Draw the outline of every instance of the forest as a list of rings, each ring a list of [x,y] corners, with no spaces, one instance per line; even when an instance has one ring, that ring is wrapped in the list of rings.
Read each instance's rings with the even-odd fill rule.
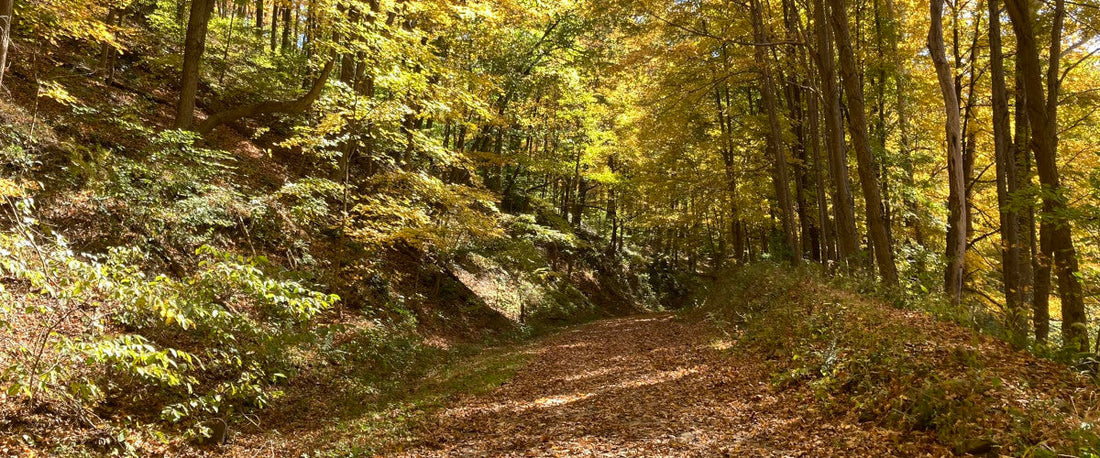
[[[0,445],[0,456],[1100,456],[1100,142],[1100,1],[1078,0],[0,0]]]

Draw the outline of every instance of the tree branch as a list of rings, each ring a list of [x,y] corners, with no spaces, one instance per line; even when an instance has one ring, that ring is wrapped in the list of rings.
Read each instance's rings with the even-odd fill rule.
[[[295,100],[283,101],[266,101],[247,104],[213,114],[197,126],[195,130],[202,135],[206,135],[218,126],[244,118],[254,117],[258,115],[279,113],[286,114],[295,114],[307,111],[319,97],[334,67],[334,60],[330,60],[326,64],[321,73],[314,82],[310,90],[301,97]]]

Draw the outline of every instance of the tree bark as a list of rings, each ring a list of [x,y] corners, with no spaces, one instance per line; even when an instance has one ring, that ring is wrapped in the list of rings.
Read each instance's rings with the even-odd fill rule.
[[[3,81],[7,68],[8,55],[10,42],[11,26],[14,16],[14,0],[0,0],[0,88],[3,88]]]
[[[757,44],[754,50],[755,60],[761,74],[761,88],[762,100],[767,118],[766,148],[773,161],[773,184],[775,189],[785,243],[795,264],[801,261],[801,251],[794,222],[794,212],[790,189],[787,159],[779,137],[781,130],[778,114],[777,99],[769,59],[766,52],[767,35],[764,29],[762,5],[759,0],[751,0],[753,32]]]
[[[836,234],[834,225],[829,215],[826,194],[825,170],[827,166],[822,159],[820,141],[821,136],[819,103],[815,96],[811,95],[807,100],[807,116],[809,123],[809,133],[815,193],[817,205],[817,216],[818,224],[822,229],[821,258],[822,262],[832,261],[837,259],[835,247]]]
[[[277,50],[278,34],[278,29],[277,29],[280,16],[279,11],[280,5],[273,0],[270,32],[269,43],[270,50],[273,54]]]
[[[1058,277],[1063,319],[1062,329],[1063,341],[1068,348],[1084,352],[1089,350],[1082,291],[1078,276],[1078,260],[1072,238],[1070,222],[1064,216],[1067,209],[1057,167],[1057,109],[1061,32],[1065,9],[1063,0],[1055,0],[1051,47],[1046,94],[1043,87],[1033,13],[1028,0],[1007,0],[1006,4],[1017,39],[1017,65],[1022,74],[1026,96],[1026,106],[1031,132],[1031,147],[1034,152],[1042,193],[1043,213],[1041,217],[1040,236],[1041,251],[1053,254],[1054,271]],[[1040,290],[1042,278],[1036,271],[1036,295],[1043,294]]]
[[[887,16],[893,11],[882,11],[880,0],[873,0],[875,46],[877,61],[877,71],[872,84],[875,88],[875,98],[872,109],[875,114],[871,127],[873,142],[873,152],[882,158],[878,163],[879,178],[883,205],[883,218],[887,233],[887,239],[892,247],[894,242],[893,225],[892,217],[893,213],[890,195],[890,169],[887,164],[887,138],[890,130],[887,120],[886,88],[889,77],[887,70],[890,66],[885,53],[885,39],[894,42],[893,33],[893,27],[886,23],[890,21]]]
[[[243,118],[275,113],[290,114],[295,114],[307,111],[319,97],[334,67],[334,61],[330,60],[326,65],[308,92],[298,99],[287,101],[267,101],[243,105],[235,108],[212,114],[197,127],[196,131],[204,135],[210,132],[219,125],[235,121]]]
[[[281,8],[282,18],[282,24],[280,52],[285,55],[290,48],[291,42],[291,23],[292,13],[291,9],[292,5],[288,3]]]
[[[194,122],[194,112],[202,58],[205,51],[205,45],[208,27],[214,4],[214,0],[192,0],[185,39],[179,101],[177,107],[175,127],[179,129],[190,129]]]
[[[734,257],[738,261],[742,260],[743,248],[740,242],[738,221],[739,217],[736,166],[734,161],[732,140],[730,131],[732,127],[729,123],[727,110],[729,99],[728,86],[722,84],[722,88],[715,88],[715,99],[717,110],[717,116],[720,127],[721,137],[721,154],[723,161],[729,200],[729,209],[731,221],[729,225]]]
[[[265,23],[264,18],[265,9],[264,0],[255,0],[255,27],[257,35],[262,35]]]
[[[1019,280],[1023,301],[1032,305],[1032,321],[1037,342],[1046,343],[1049,335],[1049,305],[1045,302],[1048,296],[1036,294],[1038,277],[1040,269],[1034,209],[1034,198],[1028,196],[1019,220],[1021,229],[1022,247]],[[1029,123],[1026,111],[1026,92],[1023,85],[1023,78],[1019,64],[1015,72],[1014,154],[1017,168],[1019,172],[1015,190],[1019,191],[1030,186],[1032,182],[1032,168],[1031,164]],[[1045,275],[1049,293],[1049,269]],[[1040,297],[1043,302],[1039,303]]]
[[[339,79],[346,83],[351,84],[356,75],[356,53],[353,52],[343,53]],[[347,13],[347,21],[353,26],[358,26],[360,15],[358,8],[351,7]]]
[[[1012,194],[1018,182],[1015,156],[1012,151],[1010,132],[1010,118],[1004,67],[1000,23],[1000,6],[998,0],[989,0],[989,34],[994,145],[999,216],[999,225],[1001,233],[1002,272],[1008,327],[1016,344],[1023,344],[1028,336],[1027,315],[1024,309],[1019,282],[1020,249],[1021,241],[1019,235],[1019,212],[1013,204]]]
[[[966,231],[967,224],[965,180],[960,128],[960,110],[951,67],[947,60],[943,37],[942,17],[944,0],[930,0],[931,20],[927,44],[936,72],[943,98],[946,117],[945,130],[949,186],[949,216],[946,246],[946,260],[945,291],[955,305],[962,303],[963,277],[965,269],[965,254],[967,242]]]
[[[809,161],[807,156],[806,113],[803,104],[805,83],[803,73],[797,66],[804,61],[804,48],[793,44],[788,44],[786,66],[781,66],[777,73],[780,81],[784,81],[784,88],[789,116],[789,125],[793,139],[791,152],[795,159],[794,170],[795,199],[801,244],[800,249],[803,255],[808,254],[813,261],[821,261],[820,234],[813,211],[813,206],[808,199],[811,187],[809,169]],[[799,39],[800,14],[794,1],[784,0],[782,4],[786,38],[789,42],[794,43]],[[788,72],[785,76],[782,68],[787,68]],[[772,51],[774,56],[776,50],[773,46]],[[777,55],[776,62],[781,62]]]
[[[883,280],[888,285],[898,285],[898,275],[886,225],[883,215],[882,200],[875,172],[875,165],[868,136],[868,126],[862,89],[862,84],[849,30],[847,12],[844,0],[828,0],[839,57],[841,77],[848,103],[850,132],[857,159],[857,168],[865,200],[866,216],[874,255]]]
[[[857,234],[854,212],[854,202],[850,185],[842,115],[840,104],[840,97],[834,60],[834,52],[831,28],[826,21],[826,5],[823,0],[819,0],[814,3],[814,21],[817,50],[814,54],[819,73],[826,139],[826,154],[830,178],[832,183],[833,207],[836,224],[838,260],[842,265],[847,266],[858,249]]]

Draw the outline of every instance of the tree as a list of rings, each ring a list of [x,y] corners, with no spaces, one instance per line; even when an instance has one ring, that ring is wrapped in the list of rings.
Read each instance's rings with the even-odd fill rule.
[[[8,54],[12,21],[14,17],[14,0],[0,0],[0,88],[2,88],[4,76],[7,68]]]
[[[947,232],[946,249],[947,266],[945,290],[955,304],[961,303],[965,268],[965,255],[967,244],[966,188],[961,141],[960,111],[953,72],[947,61],[943,38],[942,16],[944,0],[930,0],[931,23],[928,36],[927,45],[934,64],[943,99],[946,116],[945,127],[949,188],[949,228]]]
[[[1020,199],[1023,209],[1020,215],[1021,260],[1018,280],[1021,292],[1021,300],[1031,304],[1036,341],[1046,344],[1049,334],[1049,305],[1046,301],[1048,296],[1035,294],[1035,287],[1040,271],[1035,220],[1035,211],[1034,199]],[[1020,66],[1016,65],[1014,81],[1014,128],[1013,147],[1018,174],[1014,189],[1017,193],[1031,185],[1032,174],[1029,124],[1026,107],[1026,93]],[[1049,289],[1049,271],[1045,276]]]
[[[1001,233],[1001,251],[1003,288],[1006,304],[1008,326],[1018,343],[1027,339],[1027,316],[1023,308],[1022,291],[1020,284],[1021,242],[1019,235],[1019,212],[1011,201],[1018,190],[1017,164],[1010,133],[1010,118],[1004,67],[1000,26],[1001,9],[998,0],[989,0],[989,33],[993,127],[997,188],[997,205],[999,209],[999,225]]]
[[[1058,277],[1063,319],[1062,334],[1066,346],[1081,351],[1089,351],[1088,338],[1081,285],[1078,276],[1078,260],[1072,237],[1070,223],[1064,216],[1067,207],[1056,162],[1058,138],[1057,118],[1061,49],[1061,32],[1065,13],[1064,0],[1056,0],[1053,19],[1046,88],[1044,92],[1043,81],[1035,32],[1036,25],[1030,2],[1026,0],[1005,0],[1017,40],[1017,66],[1022,77],[1026,100],[1025,105],[1031,132],[1030,147],[1033,151],[1042,190],[1041,197],[1043,209],[1040,226],[1040,269],[1036,269],[1036,303],[1045,302],[1049,291],[1049,270],[1050,260],[1053,256],[1054,272]]]
[[[214,0],[192,0],[185,38],[183,62],[181,73],[180,93],[177,106],[176,117],[174,126],[179,129],[190,129],[194,123],[194,111],[196,104],[197,92],[200,75],[202,58],[205,51],[206,38],[209,24],[214,5]]]
[[[781,128],[779,123],[776,92],[770,64],[767,54],[768,38],[764,29],[762,6],[759,0],[753,0],[751,2],[755,60],[760,72],[762,101],[767,118],[766,147],[773,162],[773,183],[776,194],[776,198],[786,244],[795,263],[801,261],[801,249],[794,223],[794,211],[791,197],[787,158],[780,137]]]
[[[263,0],[255,0],[255,9],[254,13],[255,17],[255,31],[257,35],[262,35],[264,28],[264,23],[265,6]]]
[[[207,134],[220,125],[244,118],[276,113],[285,114],[295,114],[307,111],[320,96],[334,68],[334,61],[330,60],[322,69],[320,75],[316,78],[307,92],[297,99],[286,101],[265,101],[245,104],[234,108],[212,114],[195,128],[195,131],[201,134]]]
[[[838,256],[841,263],[847,263],[858,250],[853,198],[850,185],[842,114],[834,58],[832,32],[826,18],[826,5],[823,0],[816,0],[814,4],[814,27],[817,50],[813,53],[819,72],[819,84],[824,116],[826,154],[833,196],[833,209],[837,226]]]
[[[882,206],[883,202],[875,173],[875,167],[868,135],[868,128],[863,95],[862,82],[853,48],[853,41],[849,31],[847,10],[844,0],[828,0],[839,57],[841,77],[848,103],[849,114],[848,120],[853,146],[856,152],[858,173],[865,200],[866,217],[875,258],[884,283],[891,285],[898,285],[898,275],[891,244]]]

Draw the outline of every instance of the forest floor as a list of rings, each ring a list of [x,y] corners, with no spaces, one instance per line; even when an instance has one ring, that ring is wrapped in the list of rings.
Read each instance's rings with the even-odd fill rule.
[[[866,422],[856,423],[820,412],[798,398],[797,390],[778,390],[772,385],[766,359],[730,350],[705,323],[665,312],[605,320],[565,331],[541,341],[527,365],[518,370],[510,381],[493,391],[468,397],[442,409],[419,426],[408,448],[389,451],[393,456],[911,456],[950,456],[952,451],[936,444],[933,436],[922,432],[901,433]]]
[[[698,306],[680,313],[645,313],[562,328],[538,338],[473,349],[385,390],[359,393],[338,382],[289,388],[299,399],[268,410],[229,444],[196,452],[206,456],[702,456],[954,456],[967,454],[1001,456],[1100,456],[1100,389],[1091,371],[1038,357],[955,321],[937,318],[928,311],[901,307],[855,293],[842,281],[827,283],[805,273],[783,273],[778,265],[744,268],[712,287]]]

